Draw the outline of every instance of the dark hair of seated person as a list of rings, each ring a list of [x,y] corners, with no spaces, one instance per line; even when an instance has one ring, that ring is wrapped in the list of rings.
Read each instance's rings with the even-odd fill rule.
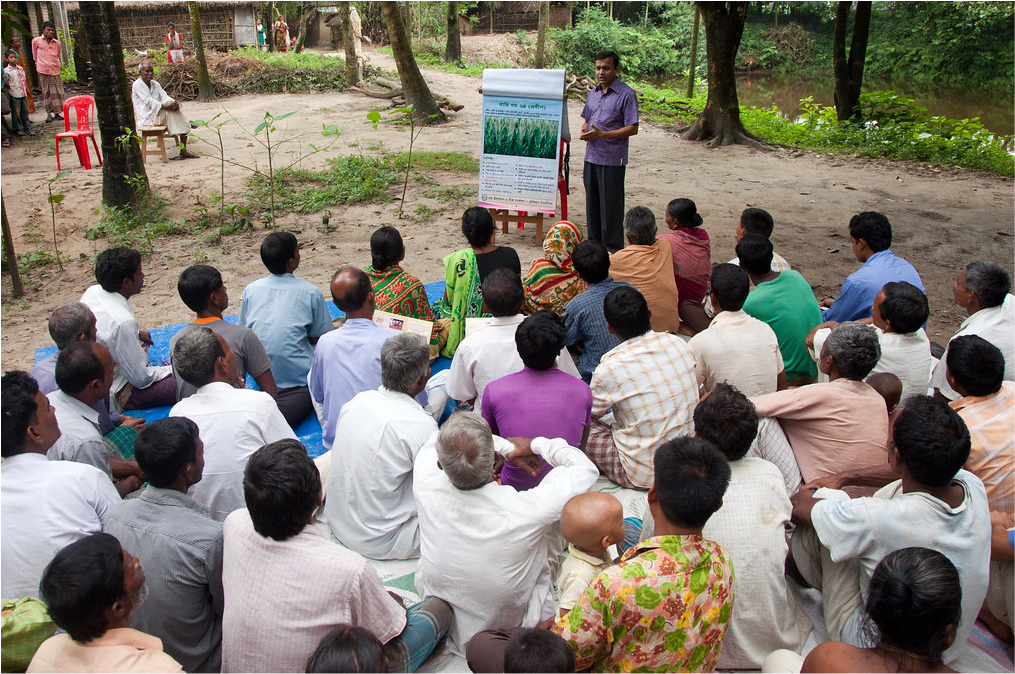
[[[655,478],[654,485],[660,508],[669,523],[681,527],[701,529],[720,505],[731,478],[731,469],[725,456],[709,442],[695,437],[680,437],[666,443],[657,450],[654,457]]]
[[[850,237],[857,241],[864,240],[872,251],[876,253],[890,248],[892,241],[892,229],[889,220],[881,213],[870,211],[860,213],[852,217],[848,227]]]
[[[70,635],[74,641],[85,643],[102,636],[107,630],[106,610],[126,594],[122,547],[116,538],[107,533],[98,533],[79,539],[60,550],[44,570],[40,585],[42,598],[53,621]]]
[[[30,426],[38,423],[38,402],[35,395],[39,392],[38,383],[26,372],[18,370],[5,372],[0,380],[0,417],[3,421],[0,425],[0,452],[4,458],[23,453],[26,445],[26,434]]]
[[[745,234],[736,245],[735,250],[739,261],[739,265],[750,274],[761,277],[771,271],[771,265],[774,254],[772,244],[769,239],[763,236],[754,234]]]
[[[185,417],[169,417],[148,422],[137,434],[134,441],[135,459],[153,487],[166,488],[175,482],[184,466],[197,460],[197,445],[199,441],[199,429],[195,422]]]
[[[769,212],[763,209],[757,208],[747,208],[742,213],[740,219],[740,227],[748,234],[755,234],[760,235],[766,238],[770,238],[774,230],[774,222],[773,218]]]
[[[970,434],[962,418],[948,404],[925,395],[913,395],[907,398],[893,425],[892,443],[903,459],[906,470],[919,484],[930,487],[946,487],[968,459],[971,446]]]
[[[96,380],[102,380],[105,375],[104,369],[96,350],[100,346],[97,342],[82,341],[72,343],[60,351],[54,372],[54,378],[59,388],[65,393],[72,396],[82,392],[88,384]]]
[[[579,276],[589,284],[601,282],[609,276],[610,262],[609,252],[601,242],[586,239],[578,244],[572,253],[572,263]]]
[[[285,274],[289,260],[296,255],[298,248],[297,238],[290,232],[272,232],[265,237],[260,248],[260,256],[263,263],[271,274]]]
[[[737,265],[726,263],[715,265],[712,271],[710,282],[711,292],[715,295],[720,307],[725,311],[738,311],[742,309],[750,290],[750,279],[746,272]]]
[[[711,443],[723,453],[730,462],[744,458],[758,433],[758,420],[754,404],[742,393],[728,383],[719,383],[708,396],[702,399],[694,409],[693,418],[695,432],[698,437]]]
[[[627,286],[621,286],[610,291],[604,299],[603,313],[608,325],[621,340],[627,340],[645,334],[651,330],[651,314],[644,296],[635,288]]]
[[[399,263],[404,257],[405,252],[404,243],[399,231],[393,226],[383,226],[373,232],[370,239],[371,259],[371,266],[376,271],[383,271]]]
[[[362,627],[341,623],[323,638],[307,662],[306,673],[338,673],[389,672],[389,667],[380,640],[370,631]]]
[[[882,318],[890,323],[892,332],[903,334],[913,333],[920,329],[926,322],[929,316],[929,305],[926,295],[919,288],[905,281],[886,283],[881,290],[885,293],[885,298],[879,306],[879,311]]]
[[[486,208],[475,206],[466,210],[462,217],[462,231],[471,247],[476,248],[481,248],[490,244],[494,233],[494,223],[492,217]]]
[[[551,368],[565,345],[566,331],[563,319],[552,310],[540,310],[525,318],[515,331],[515,341],[518,352],[525,367],[536,370],[547,370]]]
[[[962,613],[960,576],[952,562],[940,552],[922,547],[909,547],[894,551],[881,560],[873,572],[868,585],[868,596],[865,607],[867,621],[865,627],[872,640],[882,646],[886,645],[924,657],[933,662],[941,662],[943,651],[947,648],[946,637],[950,632],[949,627],[957,627]]]
[[[265,445],[252,454],[244,471],[243,486],[246,505],[255,531],[262,536],[280,541],[284,541],[297,535],[306,527],[321,498],[321,480],[319,471],[301,443],[294,439],[284,439]]]
[[[575,653],[563,638],[549,630],[534,628],[527,628],[515,632],[508,641],[504,656],[504,673],[525,672],[574,672],[576,665]]]
[[[97,256],[94,271],[97,282],[105,291],[112,293],[119,291],[124,280],[133,277],[141,265],[142,258],[139,252],[133,249],[125,247],[115,247],[103,251]]]
[[[1003,384],[1005,365],[1004,356],[998,348],[978,335],[965,335],[953,339],[949,342],[945,359],[948,374],[962,389],[966,396],[988,396],[997,393]]]
[[[214,267],[207,265],[193,265],[182,272],[178,280],[177,288],[181,299],[188,308],[197,313],[205,310],[210,296],[224,285],[221,273]]]

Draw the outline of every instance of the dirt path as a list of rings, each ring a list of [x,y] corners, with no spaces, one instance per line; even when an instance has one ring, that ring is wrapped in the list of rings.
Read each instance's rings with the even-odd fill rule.
[[[952,301],[952,285],[960,267],[972,259],[989,259],[1013,268],[1013,181],[967,170],[940,170],[919,166],[783,150],[764,152],[735,147],[709,151],[702,144],[684,141],[662,128],[644,123],[631,144],[626,206],[644,205],[652,208],[663,227],[662,214],[668,200],[684,196],[696,201],[712,241],[713,261],[733,258],[734,232],[740,211],[749,206],[764,207],[776,217],[775,248],[809,280],[819,297],[835,293],[843,278],[860,265],[852,258],[846,226],[851,215],[863,210],[879,210],[891,219],[895,233],[894,251],[916,265],[927,288],[932,314],[928,329],[934,340],[945,341],[964,318]],[[407,196],[404,219],[397,219],[397,201],[330,208],[332,233],[322,234],[320,214],[280,217],[279,226],[298,234],[304,249],[299,274],[326,290],[331,274],[342,264],[369,264],[369,234],[379,225],[394,224],[402,231],[407,247],[406,269],[428,283],[443,278],[441,258],[465,244],[457,222],[463,208],[475,203],[476,176],[434,174],[423,177],[473,191],[459,200],[438,200],[433,186],[414,181]],[[51,344],[44,325],[49,309],[77,298],[93,280],[90,258],[107,244],[86,239],[85,231],[96,224],[101,195],[101,171],[77,169],[57,185],[66,198],[58,208],[57,234],[62,251],[73,257],[61,274],[53,265],[27,275],[29,289],[23,301],[11,299],[9,278],[4,275],[0,336],[3,369],[29,368],[36,348]],[[407,130],[387,124],[374,131],[365,114],[379,102],[351,91],[341,93],[236,97],[212,104],[185,103],[184,110],[191,118],[208,119],[225,109],[250,129],[260,121],[264,112],[297,112],[278,125],[292,134],[320,132],[322,123],[339,125],[344,132],[330,151],[304,162],[304,167],[321,167],[325,157],[358,152],[370,154],[380,145],[395,152],[406,149]],[[198,236],[158,239],[152,258],[145,262],[146,289],[132,300],[142,328],[183,321],[191,317],[174,290],[179,271],[198,261],[221,269],[237,309],[243,286],[264,274],[257,252],[264,233],[259,222],[256,231],[210,243]],[[18,253],[52,249],[45,180],[55,175],[51,126],[40,125],[40,139],[8,150],[3,158],[3,192]],[[445,125],[423,131],[415,147],[426,150],[456,150],[480,156],[480,80],[437,71],[424,71],[431,87],[466,106]],[[146,165],[152,188],[173,198],[172,215],[185,219],[219,187],[218,164],[211,157]],[[584,194],[581,183],[584,142],[572,144],[569,219],[584,224]],[[265,162],[249,139],[231,125],[225,129],[227,153],[243,163]],[[516,247],[525,267],[540,253],[532,229],[512,230],[497,242]],[[241,200],[246,172],[227,166],[225,187],[230,200]],[[570,128],[580,128],[580,101],[568,102]],[[391,58],[371,52],[369,62],[387,70],[395,69]],[[76,164],[71,146],[65,143],[61,153],[65,168]],[[211,145],[195,139],[191,149],[210,152]],[[401,184],[389,191],[399,197]]]

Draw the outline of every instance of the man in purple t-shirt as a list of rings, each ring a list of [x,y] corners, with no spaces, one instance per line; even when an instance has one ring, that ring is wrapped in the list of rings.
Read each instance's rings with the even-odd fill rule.
[[[628,138],[638,132],[638,106],[635,92],[616,77],[619,72],[619,58],[615,52],[607,51],[595,55],[595,68],[599,86],[590,92],[581,115],[584,121],[579,138],[587,142],[583,178],[586,191],[586,215],[589,239],[602,242],[612,254],[624,246],[624,181],[628,156]]]
[[[592,393],[590,387],[582,380],[555,367],[555,362],[565,345],[566,329],[562,318],[551,310],[541,310],[523,320],[515,332],[515,344],[524,366],[521,371],[493,380],[484,390],[481,414],[490,426],[493,433],[505,437],[525,437],[526,433],[534,437],[562,438],[571,446],[579,449],[583,447],[591,422]],[[546,461],[535,476],[510,463],[505,463],[501,473],[501,483],[522,491],[536,486],[552,467]]]

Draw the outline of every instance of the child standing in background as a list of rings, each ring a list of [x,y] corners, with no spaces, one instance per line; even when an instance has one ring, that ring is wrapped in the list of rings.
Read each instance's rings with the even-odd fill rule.
[[[29,135],[34,135],[31,126],[27,97],[28,86],[25,71],[18,63],[18,53],[11,48],[5,52],[5,60],[6,66],[3,71],[3,75],[10,100],[12,124],[14,132],[18,136]]]

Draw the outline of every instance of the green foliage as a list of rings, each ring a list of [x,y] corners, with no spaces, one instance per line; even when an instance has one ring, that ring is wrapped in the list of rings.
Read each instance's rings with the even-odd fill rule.
[[[679,43],[675,40],[677,30],[671,25],[668,32],[655,26],[630,27],[622,25],[600,9],[593,7],[583,12],[580,19],[572,29],[552,29],[547,33],[553,45],[550,55],[550,63],[579,75],[594,75],[594,56],[601,51],[611,50],[617,53],[621,61],[621,71],[628,77],[639,77],[676,74],[687,69],[689,61],[685,49],[677,49],[678,44],[682,47],[690,42],[688,29],[687,43]],[[704,52],[704,39],[701,43]]]
[[[1015,158],[1006,149],[1012,142],[1012,136],[1000,137],[994,135],[975,118],[959,120],[930,116],[925,108],[914,105],[912,99],[888,91],[860,95],[860,106],[865,122],[837,121],[834,107],[817,105],[810,97],[801,101],[804,112],[797,121],[787,119],[775,108],[741,107],[741,120],[749,131],[768,142],[817,151],[850,153],[868,157],[922,161],[939,165],[953,165],[984,170],[1015,177]],[[645,106],[658,121],[692,121],[705,104],[705,95],[697,96],[686,106],[678,107],[677,101],[685,102],[678,92],[639,84],[637,88],[651,105]]]
[[[413,166],[420,170],[438,170],[442,171],[479,174],[479,162],[471,156],[463,153],[443,151],[415,151],[412,156]],[[403,170],[407,162],[407,153],[397,153],[392,155],[395,167]]]
[[[235,86],[241,93],[263,93],[341,91],[345,89],[344,70],[344,58],[327,56],[310,52],[294,53],[262,52],[254,47],[242,47],[234,51],[234,55],[256,59],[265,65],[260,69],[252,69],[237,82]]]
[[[316,212],[335,205],[347,204],[376,199],[388,200],[387,188],[401,176],[391,155],[375,157],[354,155],[329,159],[327,168],[318,171],[288,167],[276,170],[274,178],[277,208],[303,214]],[[252,200],[256,203],[266,203],[270,196],[270,184],[267,176],[258,173],[251,176],[247,182]]]

